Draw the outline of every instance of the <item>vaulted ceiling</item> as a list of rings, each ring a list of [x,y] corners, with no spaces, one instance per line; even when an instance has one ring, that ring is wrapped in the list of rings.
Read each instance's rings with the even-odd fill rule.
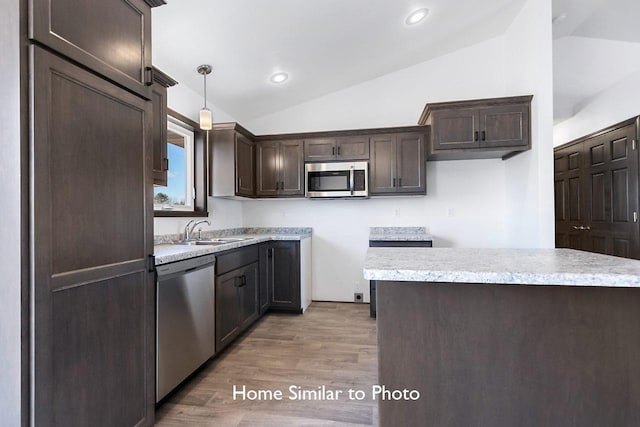
[[[586,103],[595,96],[634,74],[640,72],[640,31],[638,25],[640,18],[640,2],[636,0],[553,0],[554,72],[554,120],[559,121],[571,117]]]
[[[247,121],[389,73],[503,34],[526,0],[355,0],[168,0],[167,5],[153,9],[153,64],[199,94],[202,90],[202,78],[195,70],[199,64],[212,64],[213,72],[208,80],[208,99],[240,121]],[[410,12],[423,7],[430,9],[429,17],[415,26],[406,26],[405,21]],[[286,71],[290,77],[285,83],[273,84],[268,79],[276,71]]]

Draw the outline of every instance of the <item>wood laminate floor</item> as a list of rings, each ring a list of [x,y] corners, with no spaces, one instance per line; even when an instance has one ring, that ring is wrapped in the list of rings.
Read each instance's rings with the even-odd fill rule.
[[[377,425],[377,406],[371,395],[372,386],[377,383],[377,345],[375,320],[369,318],[369,304],[332,303],[314,302],[303,315],[267,314],[226,350],[210,361],[186,383],[159,405],[156,416],[156,426],[280,426]],[[240,389],[244,385],[247,390],[281,390],[283,400],[233,400],[233,384]],[[343,391],[337,400],[299,400],[298,390],[316,391],[323,385],[327,391]],[[364,401],[349,400],[348,389],[365,391]],[[294,395],[289,391],[291,386],[296,387]]]

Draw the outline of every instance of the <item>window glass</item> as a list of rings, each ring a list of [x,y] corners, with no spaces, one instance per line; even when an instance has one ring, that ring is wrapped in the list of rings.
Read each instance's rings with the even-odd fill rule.
[[[192,130],[180,125],[180,122],[169,116],[167,139],[167,157],[169,160],[169,168],[167,174],[167,186],[158,186],[154,187],[154,209],[157,210],[169,211],[173,210],[194,211],[194,192],[193,175],[194,153],[194,134]]]

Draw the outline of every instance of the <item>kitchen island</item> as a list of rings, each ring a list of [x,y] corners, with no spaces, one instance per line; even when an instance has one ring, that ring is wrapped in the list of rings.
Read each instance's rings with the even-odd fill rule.
[[[364,278],[377,281],[379,366],[379,384],[391,392],[378,396],[380,425],[479,426],[640,426],[640,261],[564,249],[369,248],[365,262]]]

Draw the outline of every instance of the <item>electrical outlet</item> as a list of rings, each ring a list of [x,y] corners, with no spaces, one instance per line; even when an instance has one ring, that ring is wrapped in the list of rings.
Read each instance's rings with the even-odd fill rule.
[[[363,293],[354,293],[354,302],[358,303],[362,303],[364,302],[363,297]]]

